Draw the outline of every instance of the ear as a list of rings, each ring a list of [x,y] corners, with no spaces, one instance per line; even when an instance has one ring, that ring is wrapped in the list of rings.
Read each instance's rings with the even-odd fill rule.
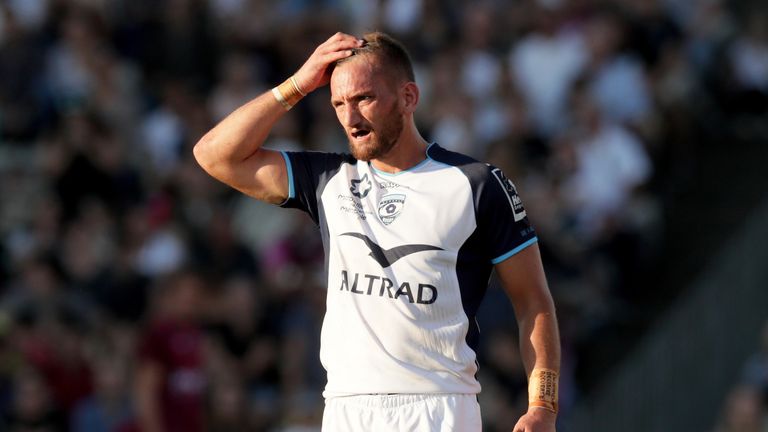
[[[415,82],[406,82],[401,88],[401,100],[402,108],[405,113],[411,114],[415,111],[418,104],[419,98],[419,89]]]

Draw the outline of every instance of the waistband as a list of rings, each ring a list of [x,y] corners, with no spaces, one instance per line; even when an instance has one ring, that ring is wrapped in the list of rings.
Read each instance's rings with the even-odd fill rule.
[[[392,408],[400,407],[423,402],[432,401],[459,401],[466,398],[473,398],[476,402],[477,394],[464,394],[436,393],[434,394],[369,394],[357,395],[335,396],[326,399],[326,404],[336,402],[365,407]]]

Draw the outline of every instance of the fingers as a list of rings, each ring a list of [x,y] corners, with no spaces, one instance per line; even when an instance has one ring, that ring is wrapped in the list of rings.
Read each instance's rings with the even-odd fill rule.
[[[362,46],[364,42],[362,40],[350,35],[342,33],[337,33],[318,47],[313,55],[323,69],[328,65],[338,60],[352,55],[354,49]]]
[[[512,432],[524,432],[526,431],[526,427],[523,422],[522,420],[523,419],[519,420],[518,421],[514,427]]]
[[[351,56],[354,48],[358,48],[362,46],[364,42],[351,35],[339,32],[335,34],[316,48],[314,52],[310,57],[294,76],[303,90],[309,92],[320,86],[327,84],[329,77],[327,73],[329,65],[341,59]]]
[[[333,42],[338,42],[349,41],[354,42],[359,40],[354,36],[340,32],[337,32],[337,33],[330,37],[323,45]]]
[[[340,50],[326,54],[323,58],[327,64],[329,64],[341,59],[351,56],[354,52],[351,50]]]
[[[330,39],[318,47],[316,51],[319,54],[325,54],[334,53],[339,51],[350,50],[362,46],[363,41],[352,36],[346,35],[340,39]]]

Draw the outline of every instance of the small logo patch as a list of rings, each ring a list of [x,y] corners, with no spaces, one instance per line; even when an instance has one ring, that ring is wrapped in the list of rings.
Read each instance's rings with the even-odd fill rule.
[[[386,225],[391,224],[400,214],[404,206],[406,195],[402,194],[386,194],[380,200],[378,206],[378,214],[381,221]]]
[[[372,186],[371,182],[368,178],[367,173],[359,180],[351,180],[351,184],[350,191],[355,197],[361,198],[365,198],[371,190]]]
[[[515,222],[521,221],[527,215],[516,189],[514,183],[505,176],[501,170],[497,168],[493,168],[492,173],[504,190],[509,203],[512,208]]]

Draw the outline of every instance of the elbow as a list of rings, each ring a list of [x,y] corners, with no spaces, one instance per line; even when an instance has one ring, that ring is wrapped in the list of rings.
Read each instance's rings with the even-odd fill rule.
[[[206,134],[194,145],[192,151],[194,157],[199,164],[203,167],[206,160],[207,147],[210,146],[209,142],[210,140]]]
[[[198,164],[207,172],[211,175],[216,163],[212,149],[214,146],[213,140],[207,133],[195,144],[192,150],[193,155]]]
[[[542,319],[547,320],[556,320],[556,312],[554,303],[552,297],[548,295],[525,303],[515,308],[519,321],[534,325],[537,321]]]

